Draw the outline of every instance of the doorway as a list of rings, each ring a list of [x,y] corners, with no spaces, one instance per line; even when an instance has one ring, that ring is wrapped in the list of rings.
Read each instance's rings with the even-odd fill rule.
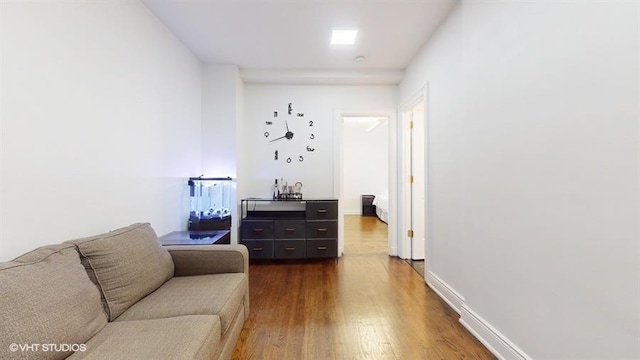
[[[345,238],[345,254],[386,254],[388,250],[388,234],[387,217],[388,209],[384,208],[388,205],[389,174],[389,124],[388,117],[366,116],[344,116],[342,120],[342,154],[343,158],[342,171],[343,182],[341,201],[344,210]]]

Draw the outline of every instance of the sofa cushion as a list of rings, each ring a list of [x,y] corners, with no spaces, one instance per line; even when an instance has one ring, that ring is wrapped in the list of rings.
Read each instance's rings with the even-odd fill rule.
[[[10,344],[28,345],[35,344],[81,344],[86,342],[106,325],[107,320],[100,301],[100,295],[97,288],[89,279],[82,265],[78,253],[72,244],[60,244],[38,248],[11,261],[0,264],[0,358],[5,359],[17,358],[24,359],[63,359],[73,351],[36,351],[33,347],[27,351],[10,352]]]
[[[116,359],[120,360],[161,359],[210,359],[220,346],[220,322],[217,316],[196,315],[162,319],[134,321],[122,321],[110,323],[94,337],[86,343],[85,351],[78,351],[68,358],[73,360],[84,359]]]
[[[121,315],[117,320],[119,321],[163,318],[175,316],[202,314],[219,316],[222,328],[222,334],[225,334],[231,324],[234,317],[243,304],[244,297],[248,295],[248,280],[246,274],[240,273],[203,275],[182,277],[174,277],[154,292],[138,302]]]
[[[168,251],[161,246],[154,231],[148,223],[137,223],[111,232],[87,238],[69,241],[77,247],[89,275],[102,292],[108,317],[111,322],[140,299],[152,292],[173,276],[174,266]]]

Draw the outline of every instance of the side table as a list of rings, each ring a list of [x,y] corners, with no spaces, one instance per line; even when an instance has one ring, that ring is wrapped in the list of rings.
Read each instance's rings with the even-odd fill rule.
[[[376,206],[372,204],[375,197],[374,195],[362,195],[361,197],[362,211],[362,216],[376,216]]]
[[[230,244],[230,230],[210,230],[206,231],[174,231],[158,238],[162,245],[197,245],[220,244]]]

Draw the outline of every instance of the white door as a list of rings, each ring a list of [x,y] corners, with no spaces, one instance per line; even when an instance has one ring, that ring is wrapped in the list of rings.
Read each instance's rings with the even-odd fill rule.
[[[425,238],[426,234],[425,219],[425,148],[424,100],[420,100],[411,110],[411,117],[413,124],[411,128],[411,173],[413,177],[413,181],[411,184],[411,225],[413,232],[413,237],[411,243],[411,258],[414,260],[425,260]]]
[[[408,182],[403,191],[404,210],[403,215],[404,234],[406,241],[403,241],[403,258],[415,260],[424,260],[426,243],[426,172],[425,139],[426,132],[424,99],[420,99],[413,105],[406,108],[402,115],[405,132],[404,137],[404,158],[403,175]]]

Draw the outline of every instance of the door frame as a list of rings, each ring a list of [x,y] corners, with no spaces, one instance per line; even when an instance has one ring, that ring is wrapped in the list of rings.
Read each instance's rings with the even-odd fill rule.
[[[399,107],[398,119],[402,119],[398,123],[398,138],[401,144],[398,163],[400,167],[401,180],[398,185],[401,196],[398,203],[399,209],[398,213],[400,220],[397,234],[399,241],[398,256],[404,259],[412,259],[412,242],[406,231],[411,227],[411,187],[409,183],[409,179],[411,164],[411,152],[409,120],[405,118],[404,114],[411,111],[420,101],[424,102],[423,122],[424,126],[424,132],[423,136],[424,142],[424,158],[425,162],[423,178],[425,182],[424,197],[424,214],[425,218],[424,223],[424,227],[425,242],[424,246],[425,252],[424,256],[425,262],[425,278],[427,273],[430,269],[430,257],[431,251],[429,237],[430,224],[429,201],[429,162],[428,158],[429,152],[429,130],[428,115],[429,111],[428,96],[428,82]]]
[[[343,135],[343,117],[380,117],[388,119],[388,146],[389,156],[388,160],[389,176],[388,180],[389,192],[388,246],[388,254],[395,257],[398,253],[397,222],[397,201],[398,197],[397,188],[398,179],[397,150],[397,126],[392,126],[397,123],[397,109],[381,109],[379,110],[333,110],[334,130],[334,172],[333,176],[334,180],[334,197],[339,200],[343,197],[342,192],[344,188],[343,169],[344,142]],[[338,201],[338,218],[340,219],[338,223],[338,255],[342,256],[344,252],[344,212],[343,201]]]

